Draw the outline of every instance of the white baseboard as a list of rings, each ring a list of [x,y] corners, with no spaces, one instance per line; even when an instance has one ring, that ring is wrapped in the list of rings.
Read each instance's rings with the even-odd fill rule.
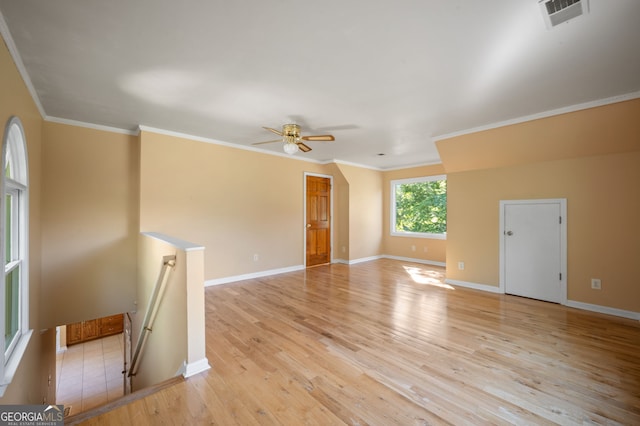
[[[303,264],[295,266],[264,271],[210,280],[205,281],[205,287],[264,277],[284,273],[302,270],[306,268]],[[640,312],[629,311],[598,305],[591,304],[575,301],[567,301],[565,306],[621,317],[632,319],[640,321]],[[339,259],[333,259],[331,263],[337,263],[351,265],[386,258],[396,260],[437,266],[446,267],[446,263],[421,259],[410,258],[387,255],[380,255],[351,260]],[[500,287],[484,284],[456,280],[446,279],[445,283],[456,286],[474,289],[493,293],[504,294]]]
[[[234,276],[227,277],[216,279],[208,280],[204,282],[205,287],[218,285],[230,283],[245,280],[259,278],[274,275],[302,270],[305,268],[304,265],[299,265],[295,266],[270,270],[262,271],[254,273],[245,274]]]
[[[348,265],[354,265],[357,263],[370,262],[374,260],[382,259],[382,256],[371,256],[367,257],[361,257],[360,259],[348,260],[340,259],[340,262],[337,262],[335,258],[332,263],[345,263]]]
[[[435,266],[446,267],[446,263],[445,262],[441,262],[430,260],[421,259],[396,256],[386,255],[381,256],[381,257],[389,259],[415,263],[431,265]]]
[[[636,320],[640,320],[640,312],[629,311],[598,305],[569,300],[564,306],[610,315],[632,319]],[[447,279],[446,278],[445,283],[456,286],[464,287],[501,294],[504,294],[499,287],[483,284]]]
[[[269,270],[253,273],[208,280],[204,282],[205,287],[230,283],[245,280],[259,278],[284,273],[297,271],[305,269],[304,264],[295,266]],[[350,260],[336,258],[332,259],[332,263],[352,265],[385,258],[409,262],[445,267],[447,263],[422,259],[402,257],[386,255],[379,255]]]
[[[445,279],[445,283],[456,286],[464,287],[479,290],[485,291],[493,293],[503,293],[498,286],[493,286],[489,285],[463,281],[453,280],[449,279]]]
[[[211,368],[207,358],[202,359],[191,363],[186,363],[184,366],[184,370],[181,374],[186,378],[187,378],[205,371]]]
[[[415,263],[425,264],[429,265],[445,267],[447,263],[435,261],[422,259],[405,257],[386,255],[376,255],[378,256],[373,256],[356,259],[352,260],[338,259],[333,259],[332,263],[338,263],[350,265],[367,262],[375,260],[383,259],[383,258],[396,260]]]
[[[584,310],[622,317],[635,320],[640,320],[640,312],[636,312],[623,310],[609,307],[581,302],[576,301],[568,300],[566,306]]]

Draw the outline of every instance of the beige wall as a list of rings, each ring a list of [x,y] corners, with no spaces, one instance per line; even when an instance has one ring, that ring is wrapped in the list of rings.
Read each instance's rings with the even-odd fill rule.
[[[138,311],[132,314],[132,342],[135,351],[149,306],[150,299],[155,287],[158,283],[164,256],[175,256],[175,264],[166,270],[164,290],[159,300],[156,316],[152,324],[148,324],[152,329],[140,354],[137,372],[132,381],[133,390],[137,390],[153,385],[181,374],[188,376],[200,372],[210,367],[206,358],[204,284],[204,248],[184,241],[162,235],[148,235],[140,234],[139,239],[139,260],[137,292],[138,296]]]
[[[640,132],[640,99],[628,101],[592,108],[465,135],[437,142],[438,151],[447,173],[512,166],[523,164],[637,151],[640,143],[638,136]]]
[[[325,166],[325,173],[333,177],[333,219],[332,239],[333,249],[332,257],[333,261],[346,262],[349,260],[349,186],[348,182],[336,164],[332,163]]]
[[[137,374],[132,381],[133,390],[139,390],[177,376],[183,364],[187,359],[187,301],[186,280],[187,268],[185,251],[157,238],[139,235],[139,261],[137,287],[138,309],[132,316],[132,343],[134,351],[139,340],[144,319],[149,307],[149,302],[162,268],[164,256],[176,256],[175,266],[168,269],[164,289],[155,320],[152,326],[153,332],[149,333],[144,349],[139,358]]]
[[[591,155],[576,158],[537,162],[537,156],[528,164],[512,164],[509,159],[483,157],[474,162],[464,158],[451,160],[452,169],[468,167],[469,171],[448,172],[448,212],[447,277],[451,279],[494,286],[499,286],[499,201],[517,199],[566,198],[568,211],[568,300],[631,311],[640,312],[640,295],[635,264],[640,257],[640,155],[639,100],[568,114],[565,122],[555,117],[486,132],[480,141],[476,134],[439,142],[439,148],[450,153],[468,146],[470,139],[476,144],[475,151],[484,149],[492,152],[500,147],[514,152],[513,159],[521,152],[531,152],[538,143],[537,136],[555,137],[558,133],[562,139],[556,140],[560,157],[567,157],[561,141],[566,138],[569,144],[575,144],[577,139],[584,146],[575,152]],[[602,279],[602,291],[590,290],[591,277]],[[552,150],[545,141],[539,142],[547,158]],[[457,261],[465,261],[465,271],[458,271]],[[618,117],[628,117],[634,113],[636,120],[619,121]],[[590,133],[584,133],[584,127],[591,129]],[[603,133],[600,127],[610,130]]]
[[[383,209],[382,213],[383,217],[383,252],[387,255],[421,260],[438,264],[446,262],[446,240],[442,239],[437,239],[406,237],[392,236],[390,232],[390,221],[391,209],[390,204],[391,180],[440,175],[445,174],[444,168],[442,164],[437,164],[403,169],[399,170],[388,171],[383,173]]]
[[[206,246],[205,276],[207,280],[304,265],[304,172],[326,173],[326,167],[322,165],[165,135],[145,131],[141,133],[141,162],[140,221],[141,231],[160,232]],[[258,255],[258,261],[253,260],[254,253]]]
[[[50,327],[130,311],[135,297],[135,286],[138,222],[138,142],[136,137],[127,135],[61,124],[46,122],[44,126],[43,173],[44,186],[42,223],[43,229],[42,268],[44,278],[43,299],[49,301],[43,306],[44,322]]]
[[[348,252],[350,261],[382,255],[382,221],[383,193],[381,172],[374,170],[338,163],[337,167],[348,184],[349,222],[348,229],[349,237]]]
[[[46,398],[50,402],[52,389],[43,379],[55,368],[55,351],[42,355],[42,349],[50,346],[52,338],[55,345],[55,333],[48,330],[41,331],[44,327],[40,318],[41,296],[41,230],[40,221],[42,207],[41,203],[42,185],[41,169],[42,165],[42,118],[14,64],[3,40],[0,44],[0,94],[0,123],[2,123],[2,133],[11,116],[19,117],[23,125],[26,139],[29,168],[29,288],[29,327],[34,331],[23,359],[12,382],[0,400],[0,404],[26,403],[39,404]],[[55,375],[51,385],[55,387]]]

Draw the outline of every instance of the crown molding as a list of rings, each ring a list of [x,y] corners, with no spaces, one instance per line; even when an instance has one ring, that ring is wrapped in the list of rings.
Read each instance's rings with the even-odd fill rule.
[[[200,142],[208,143],[221,146],[248,151],[275,156],[285,158],[319,164],[324,164],[323,162],[316,160],[294,155],[290,155],[283,152],[281,153],[233,143],[226,142],[214,139],[163,129],[156,128],[144,125],[138,125],[138,133],[143,131],[170,136]]]
[[[42,118],[46,117],[45,111],[40,101],[36,91],[28,74],[11,34],[2,12],[0,12],[0,32],[17,69],[22,78],[24,83],[32,98]]]
[[[494,123],[464,130],[436,136],[432,137],[433,142],[479,132],[522,123],[569,113],[593,108],[622,102],[640,98],[640,91],[630,93],[598,100],[573,105],[517,118]]]
[[[138,136],[138,130],[130,130],[107,126],[90,123],[67,119],[47,116],[43,118],[47,122],[69,125],[73,126],[86,128],[90,129],[123,134],[133,136]]]

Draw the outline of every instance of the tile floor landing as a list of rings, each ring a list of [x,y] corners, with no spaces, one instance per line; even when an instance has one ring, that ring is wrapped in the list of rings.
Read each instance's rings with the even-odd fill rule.
[[[56,403],[71,407],[69,415],[73,415],[83,412],[119,398],[123,396],[123,341],[123,333],[83,343],[69,346],[66,351],[57,354],[57,392]]]

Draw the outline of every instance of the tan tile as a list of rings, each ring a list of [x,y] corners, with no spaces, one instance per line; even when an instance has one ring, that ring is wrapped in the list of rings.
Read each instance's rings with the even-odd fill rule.
[[[73,376],[62,376],[58,383],[58,388],[76,388],[80,387],[80,389],[83,385],[83,379],[82,375],[77,375]]]
[[[104,361],[103,359],[85,359],[83,366],[85,372],[91,372],[97,370],[105,371],[104,370],[105,366]]]
[[[118,382],[114,382],[108,383],[107,387],[108,401],[112,401],[121,397],[124,395],[123,386],[123,382],[121,381],[116,381]]]
[[[123,354],[118,352],[114,352],[112,353],[105,353],[103,358],[106,365],[107,364],[123,364],[124,360]]]
[[[85,359],[83,363],[83,368],[86,370],[91,370],[100,369],[104,370],[104,364],[105,366],[104,360],[101,356],[100,358],[97,358]]]
[[[82,344],[75,344],[77,345],[73,345],[67,346],[67,350],[64,352],[65,356],[70,354],[81,353],[84,351],[84,345]]]
[[[85,362],[90,361],[94,361],[99,360],[102,362],[104,362],[104,354],[101,350],[100,352],[96,352],[89,355],[85,354],[84,361]]]
[[[106,376],[104,372],[100,373],[101,372],[94,372],[87,374],[83,375],[83,386],[92,385],[92,384],[101,383],[106,383]]]
[[[123,378],[122,376],[118,378],[113,378],[107,381],[106,383],[107,389],[112,388],[122,387],[123,385]]]
[[[103,342],[103,347],[108,346],[120,346],[122,339],[122,334],[118,334],[118,335],[109,336],[103,339],[102,344]]]
[[[97,359],[99,358],[103,358],[103,354],[102,350],[97,350],[95,351],[86,351],[84,354],[84,361]]]
[[[107,388],[106,381],[98,381],[94,382],[87,382],[83,385],[82,394],[83,398],[101,394],[102,393],[106,393]]]
[[[95,348],[100,348],[102,347],[102,343],[101,339],[94,339],[96,340],[92,340],[83,343],[85,350]]]
[[[113,373],[114,372],[121,372],[124,368],[124,363],[122,362],[112,362],[104,364],[105,371]]]
[[[118,354],[122,357],[124,357],[124,352],[122,348],[118,347],[111,347],[105,349],[105,354]]]
[[[83,369],[82,367],[76,368],[69,367],[67,368],[63,368],[60,374],[60,378],[59,378],[58,382],[63,382],[66,380],[81,380],[81,379],[83,375]]]
[[[84,353],[82,352],[77,352],[79,353],[69,354],[65,354],[65,355],[62,359],[62,365],[73,363],[81,362],[84,358]]]
[[[69,357],[65,357],[61,363],[61,367],[64,368],[67,366],[71,366],[80,365],[82,364],[84,360],[84,356],[80,355],[80,356]]]
[[[56,400],[66,400],[76,398],[81,398],[83,389],[82,386],[64,386],[57,389],[56,396]]]

